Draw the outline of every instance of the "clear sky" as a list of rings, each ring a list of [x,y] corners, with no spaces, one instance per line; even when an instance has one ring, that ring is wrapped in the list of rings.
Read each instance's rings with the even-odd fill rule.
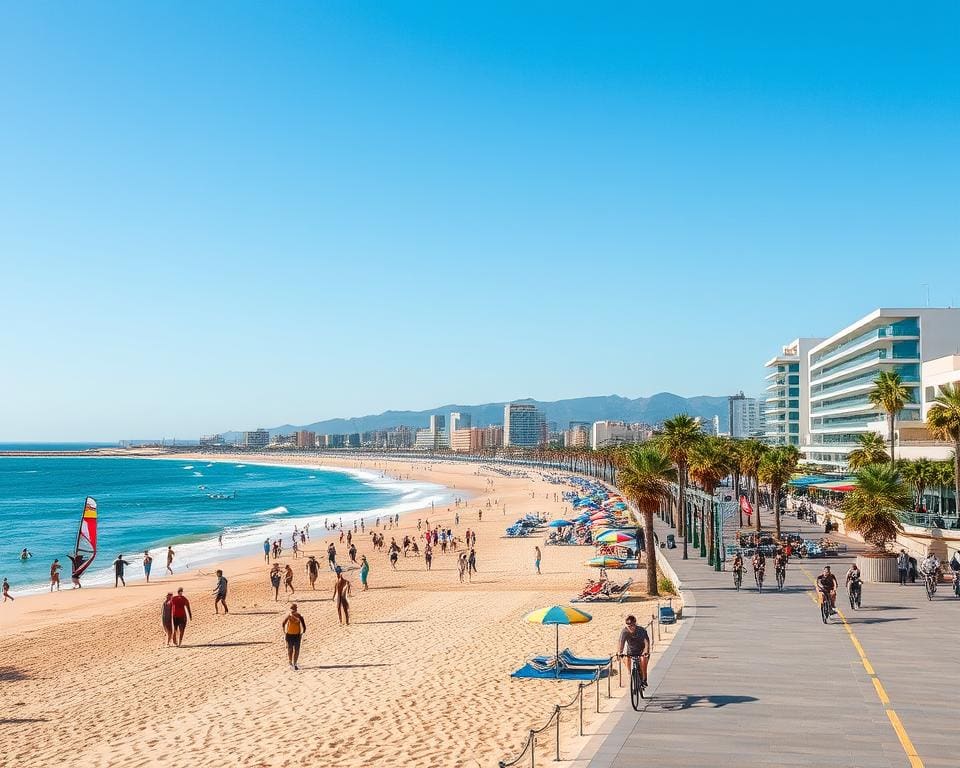
[[[0,285],[2,296],[0,441],[182,436],[448,403],[671,391],[684,395],[761,391],[764,362],[787,340],[834,331],[877,306],[922,305],[960,303],[960,7],[955,3],[516,3],[243,3],[6,3],[0,6]]]

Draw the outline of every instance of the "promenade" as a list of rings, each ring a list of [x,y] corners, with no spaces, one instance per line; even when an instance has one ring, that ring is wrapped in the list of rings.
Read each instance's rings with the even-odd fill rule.
[[[841,581],[860,544],[831,533],[851,547],[848,557],[791,561],[783,593],[777,592],[771,559],[762,595],[757,592],[749,565],[739,594],[732,588],[732,573],[713,571],[691,546],[688,561],[682,561],[680,548],[665,553],[681,580],[688,600],[680,632],[651,674],[646,707],[637,714],[626,696],[575,764],[592,768],[625,768],[647,764],[665,768],[727,764],[743,768],[783,766],[845,766],[861,768],[960,766],[960,745],[955,734],[955,700],[960,679],[952,650],[954,633],[960,629],[960,603],[946,584],[930,603],[920,583],[910,586],[865,584],[863,609],[851,612],[842,586],[837,601],[846,622],[836,617],[824,627],[812,591],[812,579],[828,563]],[[783,529],[821,536],[822,530],[785,515]],[[669,529],[657,522],[661,540]]]

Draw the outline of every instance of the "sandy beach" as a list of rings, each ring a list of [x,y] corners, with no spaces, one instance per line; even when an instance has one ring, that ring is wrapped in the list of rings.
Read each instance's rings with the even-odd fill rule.
[[[307,623],[299,673],[287,667],[281,627],[289,602],[275,602],[262,556],[232,559],[220,564],[230,581],[229,616],[213,614],[214,566],[164,577],[162,563],[154,563],[154,581],[126,587],[70,590],[68,578],[60,594],[25,597],[0,606],[0,729],[5,765],[164,766],[489,766],[518,752],[528,729],[545,722],[554,704],[573,696],[577,683],[509,678],[529,655],[552,652],[555,629],[523,622],[525,612],[556,603],[568,603],[593,573],[582,564],[593,548],[543,546],[543,538],[503,539],[504,527],[529,511],[560,517],[562,487],[548,483],[532,471],[528,478],[507,477],[474,464],[324,460],[323,464],[355,467],[448,486],[467,500],[461,507],[409,512],[385,538],[416,535],[419,518],[451,528],[462,538],[467,528],[477,532],[477,573],[471,583],[459,583],[455,554],[436,552],[429,572],[422,557],[400,557],[397,571],[391,569],[386,552],[373,552],[368,531],[354,540],[370,562],[370,589],[362,593],[356,570],[346,573],[353,585],[350,627],[339,626],[332,598],[333,576],[326,567],[325,546],[335,539],[341,563],[349,562],[338,537],[313,527],[306,551],[322,562],[316,592],[310,591],[304,568],[306,558],[285,550],[280,563],[294,566],[296,600]],[[642,584],[635,584],[628,603],[583,605],[594,621],[561,630],[560,643],[585,656],[611,654],[624,617],[630,612],[647,622],[657,603],[642,600]],[[195,611],[182,648],[166,648],[160,622],[160,608],[165,594],[182,586]],[[564,725],[563,756],[572,760],[586,740],[576,739],[573,717]],[[542,576],[534,571],[534,545],[543,551]],[[643,570],[624,573],[643,583]],[[289,456],[285,462],[317,463]]]

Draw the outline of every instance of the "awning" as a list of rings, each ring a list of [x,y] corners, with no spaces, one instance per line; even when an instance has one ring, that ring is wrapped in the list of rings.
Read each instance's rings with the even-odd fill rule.
[[[805,487],[813,485],[817,485],[831,482],[830,478],[823,476],[799,476],[792,478],[789,482],[789,484],[795,487]]]
[[[835,482],[818,483],[812,486],[816,489],[844,493],[851,492],[856,488],[856,484],[849,481],[833,481]]]

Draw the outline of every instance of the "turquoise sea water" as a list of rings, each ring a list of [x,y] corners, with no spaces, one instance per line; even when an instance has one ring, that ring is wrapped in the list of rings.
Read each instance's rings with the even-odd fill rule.
[[[287,547],[294,525],[323,526],[323,518],[347,521],[408,510],[447,500],[444,488],[430,484],[393,481],[373,472],[348,473],[340,471],[200,461],[109,458],[28,458],[4,457],[0,459],[0,578],[7,577],[15,595],[47,583],[51,560],[59,558],[65,569],[64,585],[69,587],[69,562],[85,497],[89,494],[98,500],[98,558],[84,577],[84,585],[112,582],[110,565],[120,552],[134,565],[127,574],[142,578],[140,563],[144,549],[151,549],[157,571],[163,569],[165,546],[172,544],[177,554],[175,568],[197,567],[230,556],[258,552],[265,537],[284,536]],[[23,546],[34,556],[24,563],[18,556]],[[221,551],[216,536],[225,535]]]

